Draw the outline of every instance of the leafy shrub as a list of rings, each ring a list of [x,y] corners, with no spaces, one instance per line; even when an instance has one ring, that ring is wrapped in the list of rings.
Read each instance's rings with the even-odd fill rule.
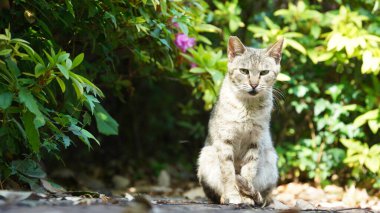
[[[31,114],[28,118],[28,127],[34,127],[34,131],[27,132],[30,136],[28,145],[21,143],[25,140],[18,134],[6,134],[10,137],[19,137],[12,140],[17,148],[10,157],[3,159],[5,179],[9,176],[9,169],[14,175],[18,169],[13,169],[9,162],[20,159],[22,154],[28,154],[27,159],[43,159],[42,152],[50,152],[60,158],[59,145],[66,147],[71,144],[71,136],[76,136],[90,146],[90,138],[96,142],[102,139],[100,135],[94,136],[83,127],[90,129],[91,114],[95,116],[97,128],[101,134],[113,135],[118,133],[118,124],[99,103],[98,98],[104,95],[92,82],[96,82],[115,100],[125,103],[129,95],[133,94],[136,86],[134,83],[135,79],[161,79],[169,77],[178,79],[184,84],[203,84],[213,77],[206,73],[200,80],[195,73],[190,77],[184,73],[191,65],[181,54],[179,46],[174,44],[175,37],[180,34],[196,39],[198,43],[211,44],[210,40],[201,34],[201,32],[213,33],[220,32],[218,28],[204,22],[208,5],[203,1],[190,2],[172,1],[121,1],[117,2],[84,0],[86,1],[69,0],[62,2],[51,2],[38,0],[26,1],[14,0],[5,6],[1,5],[0,30],[10,25],[13,34],[29,41],[15,44],[20,45],[23,51],[8,52],[11,48],[7,42],[0,48],[4,58],[11,57],[21,71],[21,75],[17,77],[30,79],[27,85],[23,85],[35,103],[29,110],[41,123],[34,122],[35,126],[30,125]],[[22,126],[9,122],[9,131],[17,132]],[[18,90],[10,91],[3,95],[9,100],[13,91],[12,101],[17,96]],[[200,97],[205,89],[212,90],[211,85],[206,88],[202,87],[195,91]],[[21,120],[23,114],[13,114],[15,121]],[[5,102],[4,109],[8,110],[13,107]],[[186,126],[186,122],[178,121],[178,125]],[[2,147],[2,152],[8,152],[8,147]],[[58,49],[63,49],[66,51],[53,52]],[[71,55],[78,55],[73,59],[68,57]],[[182,106],[191,106],[190,102]],[[182,72],[176,71],[179,66]],[[39,79],[44,80],[41,86]],[[189,125],[185,128],[195,128]],[[7,65],[3,69],[10,69]],[[126,132],[131,131],[125,127]],[[20,104],[26,104],[20,100]]]
[[[92,145],[90,139],[99,144],[98,140],[84,128],[91,123],[91,115],[95,113],[97,121],[100,126],[108,119],[113,119],[108,116],[104,118],[96,113],[103,112],[97,97],[103,97],[103,92],[89,80],[74,71],[82,62],[84,57],[83,53],[78,55],[71,61],[70,54],[63,51],[54,52],[53,48],[50,52],[44,51],[44,56],[40,55],[32,49],[27,41],[12,37],[7,28],[4,34],[0,34],[0,70],[0,111],[2,116],[0,134],[2,141],[0,148],[2,179],[15,174],[22,180],[33,186],[37,181],[31,178],[40,178],[44,176],[38,165],[32,159],[41,159],[44,153],[54,154],[59,158],[59,147],[67,148],[73,143],[71,137],[76,136],[90,148]],[[18,160],[24,156],[26,160],[22,161]],[[104,133],[112,133],[99,130]]]

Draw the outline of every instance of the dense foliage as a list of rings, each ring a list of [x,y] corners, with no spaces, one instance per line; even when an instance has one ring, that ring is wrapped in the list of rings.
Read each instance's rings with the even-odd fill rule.
[[[70,60],[70,54],[63,51],[56,52],[52,49],[50,53],[44,51],[44,57],[42,57],[32,49],[27,41],[11,37],[9,30],[5,28],[5,34],[0,35],[1,58],[4,60],[0,60],[1,77],[0,96],[0,107],[2,114],[2,124],[0,133],[1,139],[1,167],[2,175],[5,179],[10,175],[17,175],[21,181],[29,183],[32,188],[38,183],[32,178],[44,178],[44,174],[37,164],[31,158],[41,159],[44,153],[54,154],[59,158],[59,147],[69,147],[72,143],[70,136],[76,136],[91,149],[90,139],[99,142],[85,127],[91,122],[91,113],[95,115],[100,132],[107,134],[115,134],[117,130],[109,130],[109,121],[116,123],[101,106],[97,97],[103,97],[103,93],[90,81],[73,70],[82,63],[84,57],[83,53]],[[23,155],[28,155],[22,160],[17,160]]]
[[[334,1],[300,1],[296,4],[285,1],[257,1],[253,6],[251,1],[155,0],[113,1],[70,0],[60,1],[31,0],[0,0],[0,70],[1,156],[2,180],[16,174],[20,180],[35,184],[30,178],[42,178],[44,174],[35,162],[50,153],[60,157],[61,147],[66,148],[78,139],[91,146],[90,138],[117,153],[113,156],[125,159],[131,166],[137,168],[140,159],[149,156],[149,167],[157,170],[172,162],[173,158],[185,167],[194,165],[197,152],[202,145],[208,118],[206,112],[211,109],[226,70],[225,46],[229,35],[238,35],[248,46],[261,47],[266,46],[281,37],[285,37],[285,46],[282,63],[282,71],[276,91],[276,110],[273,115],[273,137],[280,157],[279,164],[282,182],[297,179],[303,181],[313,180],[322,185],[330,183],[347,184],[351,182],[364,187],[380,187],[380,147],[379,143],[380,115],[378,95],[380,91],[380,35],[379,0]],[[113,135],[120,133],[118,137],[104,137],[96,132],[95,123],[99,133]],[[103,93],[107,97],[100,103]],[[96,122],[91,126],[92,115]]]
[[[285,52],[286,60],[283,64],[283,71],[292,77],[286,85],[281,85],[281,90],[287,93],[284,121],[278,128],[285,129],[284,135],[278,135],[279,151],[281,158],[279,162],[284,178],[288,173],[296,177],[306,173],[308,178],[313,178],[317,183],[326,184],[336,181],[354,181],[367,187],[380,187],[379,171],[380,165],[378,138],[379,122],[379,102],[378,95],[380,82],[378,77],[380,57],[379,47],[380,43],[378,17],[363,8],[352,8],[348,5],[340,5],[338,9],[324,12],[320,12],[321,8],[317,5],[308,5],[299,1],[296,5],[290,3],[286,9],[276,10],[272,19],[264,17],[264,21],[257,25],[248,26],[248,30],[252,32],[255,38],[260,38],[264,41],[270,41],[282,35],[287,39],[288,48]]]

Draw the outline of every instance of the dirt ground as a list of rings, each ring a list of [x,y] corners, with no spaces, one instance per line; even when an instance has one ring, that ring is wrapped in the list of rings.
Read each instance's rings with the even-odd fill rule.
[[[277,200],[268,207],[263,207],[243,205],[225,205],[211,204],[205,199],[201,198],[193,199],[189,199],[181,197],[166,197],[160,196],[152,197],[148,195],[139,195],[133,196],[127,193],[125,197],[109,197],[101,194],[80,192],[70,193],[69,191],[59,195],[48,195],[39,193],[23,192],[0,191],[1,200],[0,207],[0,212],[9,213],[62,213],[66,212],[77,213],[96,213],[100,212],[121,213],[142,213],[151,212],[155,213],[168,212],[184,213],[193,212],[220,212],[224,213],[233,212],[278,212],[285,213],[308,212],[340,212],[349,213],[360,212],[364,213],[371,212],[379,212],[370,208],[353,208],[331,207],[327,208],[323,207],[317,207],[304,200],[297,200],[295,205],[290,207]]]
[[[236,212],[280,212],[284,213],[307,212],[380,212],[380,199],[376,196],[372,196],[368,195],[366,190],[353,187],[343,188],[338,186],[332,185],[323,188],[314,187],[308,184],[296,183],[291,183],[278,186],[274,193],[274,203],[266,207],[242,205],[225,205],[211,204],[205,197],[202,188],[195,184],[189,184],[192,186],[186,188],[172,187],[164,181],[158,185],[152,185],[130,186],[118,191],[113,191],[111,196],[92,191],[67,191],[62,188],[53,187],[49,182],[42,181],[45,191],[40,193],[27,191],[14,191],[0,190],[0,212],[15,213],[59,213],[63,212],[84,213],[96,212],[125,213],[166,212]]]
[[[246,212],[281,212],[285,213],[308,212],[312,213],[315,212],[325,212],[356,213],[360,213],[373,212],[368,210],[353,209],[331,210],[307,210],[303,211],[293,210],[276,210],[266,209],[238,208],[226,206],[221,207],[216,205],[197,205],[194,204],[190,205],[162,205],[154,206],[153,210],[147,211],[129,209],[125,207],[112,205],[103,205],[81,206],[61,206],[55,207],[43,206],[31,208],[25,207],[13,207],[6,210],[1,210],[2,212],[11,213],[62,213],[66,212],[75,213],[101,213],[105,212],[114,213],[134,213],[155,212],[159,213],[164,212],[182,213],[195,212],[206,212],[210,213],[215,212],[220,212],[224,213],[233,212],[241,213]]]
[[[340,209],[306,209],[302,210],[298,208],[280,209],[274,209],[270,207],[263,208],[257,207],[234,205],[218,205],[199,202],[199,203],[192,201],[182,201],[168,202],[168,200],[159,202],[153,200],[150,204],[144,202],[139,202],[131,201],[112,204],[113,203],[101,203],[101,201],[92,203],[84,203],[76,205],[72,203],[63,202],[59,203],[48,203],[32,206],[26,203],[22,203],[11,205],[5,205],[0,208],[0,212],[9,213],[62,213],[66,212],[77,213],[99,213],[103,212],[116,213],[142,213],[149,212],[158,213],[165,212],[172,213],[204,212],[220,212],[225,213],[232,212],[236,212],[240,213],[245,212],[280,212],[285,213],[308,212],[340,212],[349,213],[360,212],[358,213],[376,212],[369,209],[348,208]]]

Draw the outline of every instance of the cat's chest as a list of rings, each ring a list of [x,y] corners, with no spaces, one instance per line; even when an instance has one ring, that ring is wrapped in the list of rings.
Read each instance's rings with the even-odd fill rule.
[[[260,137],[262,131],[264,131],[265,127],[269,125],[270,116],[268,112],[259,110],[255,111],[251,111],[243,109],[235,110],[237,109],[231,109],[228,111],[224,110],[223,113],[219,113],[218,119],[218,123],[220,128],[216,128],[226,130],[225,133],[229,133],[231,138],[235,141],[240,141],[243,143],[247,141],[251,141],[256,138]]]
[[[267,124],[261,123],[256,122],[258,121],[252,120],[247,120],[244,122],[239,122],[231,123],[231,127],[230,131],[233,133],[232,136],[232,141],[233,139],[235,145],[239,147],[241,147],[247,144],[253,143],[257,143],[260,139],[263,134],[263,131],[265,131],[265,125]]]

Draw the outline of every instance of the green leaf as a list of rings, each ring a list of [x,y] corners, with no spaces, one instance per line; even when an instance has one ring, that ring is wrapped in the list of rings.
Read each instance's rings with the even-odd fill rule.
[[[22,43],[27,44],[31,44],[29,42],[23,39],[15,38],[11,40],[11,43],[18,43],[18,44]]]
[[[232,16],[229,21],[229,30],[230,28],[231,32],[235,32],[240,26],[241,28],[242,23],[240,18],[236,16]]]
[[[267,24],[270,29],[280,29],[280,27],[274,23],[271,19],[266,16],[264,16],[264,20],[266,24]]]
[[[84,129],[80,127],[73,124],[69,127],[70,132],[71,130],[72,132],[72,133],[78,136],[82,141],[83,142],[90,148],[91,146],[89,139],[90,139],[94,140],[97,144],[101,144],[99,142],[91,133]]]
[[[368,125],[373,134],[376,134],[378,131],[380,127],[380,123],[376,120],[369,120],[368,123]]]
[[[166,39],[159,39],[159,41],[163,44],[169,49],[171,49],[170,45],[169,44]]]
[[[280,81],[290,81],[291,80],[290,76],[287,75],[282,73],[279,73],[277,77],[277,80]]]
[[[24,113],[22,119],[24,124],[25,130],[29,145],[34,153],[38,153],[40,148],[40,138],[39,133],[33,121],[34,117],[34,116],[31,112],[27,111],[28,112]]]
[[[16,77],[20,76],[20,71],[16,63],[17,62],[15,62],[9,58],[8,58],[6,59],[5,60],[5,61],[7,65],[7,66],[14,76]]]
[[[354,120],[353,124],[355,127],[359,127],[365,124],[368,120],[372,120],[377,119],[379,113],[379,109],[374,109],[376,110],[372,110],[365,113],[359,116]]]
[[[69,70],[64,66],[60,64],[57,64],[57,66],[59,70],[64,76],[66,79],[69,79]]]
[[[49,65],[50,69],[52,65],[53,67],[56,63],[55,59],[46,51],[44,49],[43,51],[48,59],[50,64]]]
[[[221,83],[224,77],[223,73],[220,71],[215,69],[209,68],[206,69],[207,71],[211,76],[215,85],[217,85]]]
[[[70,72],[70,74],[73,78],[78,79],[78,81],[82,82],[86,88],[91,90],[94,94],[95,95],[97,95],[101,97],[104,97],[104,95],[100,89],[94,85],[91,81],[80,75],[76,74],[72,72]]]
[[[207,71],[205,69],[198,67],[193,67],[195,68],[191,68],[190,71],[192,73],[196,73],[199,74],[204,73]]]
[[[90,132],[84,129],[82,129],[81,132],[82,132],[82,136],[87,137],[85,138],[93,139],[99,146],[100,143]]]
[[[298,42],[292,39],[287,38],[285,41],[285,42],[293,48],[305,55],[306,55],[306,49]]]
[[[197,40],[203,42],[208,45],[212,45],[212,43],[207,37],[200,35],[198,35],[197,38]]]
[[[71,144],[71,140],[68,136],[64,135],[62,137],[62,141],[64,145],[65,148],[68,148]]]
[[[69,60],[70,55],[69,53],[63,52],[59,52],[58,54],[59,56],[57,60],[57,63],[61,63],[67,60],[68,58]],[[53,54],[55,52],[52,52],[52,56]],[[54,55],[53,58],[55,58]]]
[[[90,124],[91,124],[91,119],[92,121],[91,116],[87,111],[83,114],[83,121],[82,122],[84,126],[86,126]]]
[[[34,125],[38,128],[45,125],[45,120],[43,115],[40,110],[34,97],[31,93],[30,91],[29,91],[25,88],[21,88],[19,92],[19,99],[20,103],[23,103],[29,111],[33,113],[36,116],[34,120]]]
[[[363,150],[366,149],[366,145],[368,148],[368,145],[366,144],[363,145],[360,141],[352,140],[354,139],[349,139],[341,138],[340,141],[344,146],[348,148],[349,152],[350,150],[356,153],[363,153]]]
[[[321,32],[321,28],[316,24],[314,24],[311,28],[311,35],[316,39],[318,38]]]
[[[182,56],[188,60],[193,63],[197,63],[197,62],[192,56],[182,53],[181,54]],[[190,52],[193,52],[191,49]]]
[[[72,67],[72,63],[71,59],[67,58],[69,59],[66,59],[66,67],[69,71]]]
[[[25,142],[26,140],[27,142],[27,137],[24,129],[20,123],[15,119],[12,119],[13,124],[14,123],[21,134],[21,135]],[[16,146],[12,144],[12,147],[14,147]]]
[[[93,114],[94,111],[95,103],[99,103],[99,100],[92,95],[88,95],[84,94],[85,98],[86,98],[86,102],[88,103],[90,110]]]
[[[7,55],[11,53],[12,51],[12,49],[5,49],[0,51],[0,56],[5,55]]]
[[[66,86],[62,79],[58,77],[56,77],[56,79],[63,93],[65,92]]]
[[[330,59],[334,56],[334,54],[330,52],[325,52],[317,56],[317,61],[326,61]]]
[[[74,78],[70,79],[74,82],[72,84],[73,86],[78,98],[80,98],[83,94],[83,85],[76,79]]]
[[[109,114],[100,104],[96,103],[95,103],[95,116],[96,120],[97,128],[99,132],[105,135],[118,135],[118,129],[119,125],[116,120],[113,119]]]
[[[299,85],[299,86],[294,87],[294,93],[297,97],[302,98],[306,95],[307,92],[308,94],[309,88],[303,85]]]
[[[114,28],[117,28],[117,24],[116,17],[112,14],[108,12],[105,12],[104,17],[106,19],[111,19],[111,21],[114,26]]]
[[[322,113],[322,112],[326,110],[326,109],[329,105],[330,103],[324,99],[319,99],[315,101],[314,111],[314,115],[317,116]]]
[[[35,76],[38,77],[44,73],[46,68],[42,64],[38,63],[35,67],[34,72],[35,72]]]
[[[3,34],[0,34],[0,40],[10,41],[9,40],[11,39],[9,37]]]
[[[188,29],[187,25],[181,22],[177,22],[179,27],[184,34],[188,35],[189,30]]]
[[[75,15],[73,7],[71,0],[65,0],[66,5],[67,9],[74,18],[75,16]]]
[[[222,32],[223,31],[219,28],[213,25],[209,24],[200,24],[196,26],[195,25],[195,30],[198,32],[203,32],[218,33]]]
[[[18,43],[18,45],[20,45],[27,53],[32,59],[34,62],[38,62],[44,64],[44,62],[40,56],[28,45],[24,43]]]
[[[13,94],[9,92],[5,92],[0,94],[0,108],[4,110],[8,108],[11,104],[13,99]]]
[[[375,157],[379,155],[380,155],[380,145],[378,144],[376,144],[372,146],[371,147],[369,151],[369,153],[371,156],[375,156]]]
[[[161,12],[165,17],[167,14],[167,4],[166,0],[161,0],[160,3],[161,8]]]
[[[30,159],[25,159],[27,160],[20,160],[12,161],[11,164],[12,169],[24,175],[35,178],[45,178],[46,176],[46,174],[36,162]]]
[[[82,53],[78,55],[74,58],[71,68],[72,69],[73,69],[82,63],[82,62],[84,58],[84,53]]]
[[[371,172],[376,173],[379,171],[380,167],[380,158],[377,156],[373,156],[375,157],[368,157],[365,159],[365,163],[364,163],[365,165]]]

